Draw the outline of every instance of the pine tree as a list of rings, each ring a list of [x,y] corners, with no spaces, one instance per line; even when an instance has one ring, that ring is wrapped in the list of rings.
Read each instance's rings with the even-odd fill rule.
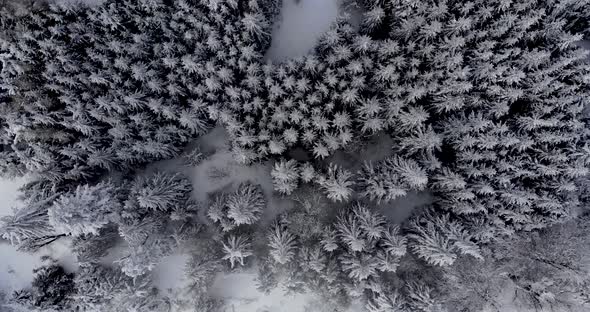
[[[365,207],[359,204],[354,206],[352,213],[360,220],[360,226],[367,235],[368,238],[373,240],[381,238],[385,230],[384,226],[385,222],[385,218],[379,215],[375,214],[371,212]]]
[[[435,211],[431,210],[426,212],[421,216],[412,220],[409,227],[411,234],[407,235],[410,239],[410,247],[418,256],[433,265],[444,266],[452,265],[457,258],[457,254],[462,254],[469,255],[479,260],[483,260],[479,246],[472,241],[473,237],[463,226],[456,221],[450,219],[448,214],[440,215],[442,214],[435,215]]]
[[[299,174],[299,169],[295,160],[287,160],[282,159],[275,163],[271,172],[271,176],[273,180],[274,189],[283,194],[288,195],[292,193],[296,187],[297,187],[300,173]]]
[[[113,220],[113,215],[119,212],[121,205],[115,195],[116,189],[113,183],[109,182],[102,182],[92,186],[86,185],[77,187],[73,194],[63,195],[56,199],[47,212],[49,222],[55,229],[58,233],[79,236],[85,234],[91,234],[98,235],[100,229],[104,227]]]
[[[377,259],[367,254],[353,255],[345,254],[339,259],[342,264],[342,268],[347,272],[349,277],[360,281],[365,280],[370,277],[376,275],[378,266]]]
[[[161,172],[146,176],[139,176],[133,183],[131,192],[138,202],[140,207],[146,209],[168,211],[179,205],[184,204],[188,195],[188,193],[192,191],[192,187],[189,181],[181,175]]]
[[[353,174],[347,170],[342,168],[335,164],[331,163],[325,176],[321,175],[318,179],[318,183],[325,192],[327,197],[333,201],[339,202],[348,201],[352,197],[353,191],[352,186],[355,184],[352,180]]]
[[[265,199],[259,187],[257,187],[249,183],[239,185],[236,191],[228,196],[226,203],[227,207],[227,217],[233,221],[235,225],[248,224],[253,224],[259,219],[262,212],[266,205]]]
[[[223,265],[219,248],[220,247],[211,242],[204,239],[196,242],[195,252],[191,253],[190,257],[185,266],[185,270],[190,282],[191,288],[201,290],[205,290],[209,288],[216,274],[223,270]]]
[[[229,231],[241,225],[251,225],[256,223],[259,219],[266,205],[266,200],[259,186],[249,183],[241,183],[233,193],[223,193],[212,196],[211,202],[207,214],[210,219],[219,224],[224,232]]]
[[[343,242],[353,251],[362,251],[366,246],[367,242],[364,236],[364,233],[361,227],[359,220],[352,215],[348,214],[344,214],[340,216],[339,215],[337,223],[336,222],[335,226],[338,232],[338,236],[342,242]]]
[[[378,202],[385,201],[390,201],[399,197],[404,196],[411,190],[423,190],[426,186],[428,181],[428,177],[426,173],[417,162],[410,160],[406,160],[399,157],[391,157],[375,165],[368,163],[365,164],[358,174],[360,187],[364,190],[362,194],[370,199]]]
[[[235,264],[238,263],[243,266],[244,264],[244,258],[246,258],[253,255],[251,250],[251,246],[250,242],[248,238],[242,235],[238,236],[234,235],[230,235],[223,244],[223,248],[224,256],[221,258],[229,261],[231,268],[234,268]]]
[[[73,309],[72,296],[75,292],[74,281],[74,274],[66,272],[63,267],[55,263],[50,263],[38,268],[34,269],[34,278],[30,289],[15,292],[9,300],[8,307],[13,307],[17,311],[59,311]]]
[[[148,236],[147,239],[140,244],[131,244],[127,253],[119,259],[115,261],[121,268],[122,272],[128,276],[134,278],[144,275],[151,271],[159,264],[160,264],[163,258],[171,254],[176,247],[175,243],[171,238],[163,237],[159,237],[158,233],[153,235]]]
[[[151,311],[157,311],[165,306],[163,298],[158,293],[154,292],[151,284],[151,280],[146,276],[140,276],[134,279],[127,276],[119,270],[98,265],[82,267],[76,275],[74,281],[77,292],[73,295],[73,300],[76,307],[84,311],[106,310],[120,312],[128,311],[126,309],[147,309]]]
[[[72,253],[76,255],[76,258],[80,266],[84,266],[99,262],[102,257],[106,256],[109,252],[110,248],[112,248],[119,238],[118,232],[115,226],[108,226],[101,229],[97,235],[91,234],[85,234],[74,238],[71,245]]]
[[[411,282],[406,284],[406,296],[408,304],[411,310],[416,311],[426,312],[435,311],[441,311],[442,309],[441,305],[438,301],[434,296],[434,291],[431,287],[415,282]]]
[[[270,254],[275,261],[280,264],[285,264],[293,260],[297,249],[296,242],[296,237],[288,231],[285,227],[278,223],[275,223],[271,229],[268,235],[269,244],[270,250]]]
[[[370,312],[403,312],[407,311],[405,301],[401,295],[396,292],[389,294],[384,294],[376,295],[367,302],[366,309]]]
[[[49,197],[41,196],[38,199],[33,197],[20,208],[15,210],[13,215],[5,216],[0,219],[1,223],[0,232],[3,238],[9,240],[12,245],[27,245],[40,247],[43,245],[56,239],[60,236],[53,228],[50,224],[47,212],[52,203],[57,198],[57,194]]]
[[[551,306],[557,305],[574,309],[587,309],[590,305],[587,288],[590,282],[587,275],[590,268],[584,260],[589,252],[587,238],[588,216],[543,230],[539,233],[524,233],[511,240],[500,241],[494,247],[494,251],[502,261],[497,264],[514,285],[516,294],[516,298],[519,303],[534,308],[546,309]]]

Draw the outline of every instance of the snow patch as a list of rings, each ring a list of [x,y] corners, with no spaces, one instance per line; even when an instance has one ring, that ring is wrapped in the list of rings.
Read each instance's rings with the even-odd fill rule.
[[[6,243],[0,243],[0,254],[2,255],[0,258],[0,291],[5,291],[6,294],[16,290],[28,287],[34,279],[33,269],[42,265],[43,262],[39,256],[21,252],[16,250],[16,248]]]
[[[267,52],[266,58],[272,61],[280,62],[292,58],[303,56],[309,53],[316,45],[319,37],[324,33],[329,30],[333,22],[335,22],[338,16],[339,10],[338,0],[282,0],[281,14],[278,22],[273,29],[271,46]]]
[[[313,312],[328,311],[327,307],[321,308],[323,303],[320,298],[312,294],[300,293],[292,294],[288,294],[279,286],[267,294],[256,290],[256,274],[248,272],[241,272],[239,273],[230,273],[218,275],[214,281],[209,293],[212,297],[224,300],[225,307],[225,311],[232,312]],[[344,312],[361,312],[365,311],[362,305],[358,302],[353,302],[351,306]]]
[[[62,266],[66,272],[72,273],[78,270],[79,266],[76,255],[72,253],[71,249],[72,239],[69,237],[64,237],[46,246],[45,246],[35,253],[38,257],[46,256],[50,256],[51,258],[56,260],[58,264]]]
[[[76,256],[71,253],[71,240],[62,238],[32,254],[19,251],[13,246],[5,242],[0,244],[0,281],[0,290],[9,293],[13,291],[29,287],[34,279],[34,269],[44,265],[46,263],[42,260],[44,256],[49,256],[54,259],[68,272],[75,272],[78,268]]]
[[[208,134],[200,138],[197,142],[204,151],[212,153],[209,157],[202,161],[198,166],[191,168],[189,176],[193,186],[193,197],[198,201],[202,203],[207,203],[209,194],[230,187],[235,187],[239,184],[245,182],[249,182],[260,185],[267,201],[267,206],[262,217],[262,223],[270,222],[280,213],[293,207],[293,202],[281,197],[274,193],[272,179],[270,174],[272,167],[271,163],[267,162],[250,165],[244,165],[239,163],[234,159],[229,146],[229,139],[226,132],[220,127],[214,129]]]
[[[25,184],[27,180],[24,176],[21,178],[17,178],[12,180],[8,179],[0,179],[0,217],[12,214],[13,207],[18,207],[20,204],[18,200],[19,188]]]
[[[588,50],[590,50],[590,40],[585,40],[581,41],[577,42],[577,43],[579,46]],[[587,60],[590,61],[590,56],[588,56]]]
[[[164,291],[171,289],[181,289],[187,285],[187,281],[185,273],[185,266],[189,259],[189,256],[185,254],[173,254],[162,259],[161,263],[153,270],[152,275],[154,284],[159,290]]]
[[[28,286],[33,281],[33,274],[32,269],[41,264],[41,259],[36,256],[17,251],[15,247],[5,242],[0,242],[0,277],[0,289],[8,292]],[[18,198],[18,189],[27,181],[23,178],[13,180],[5,179],[0,179],[0,217],[8,215],[12,213],[14,207],[19,205]]]
[[[252,273],[231,273],[219,275],[215,280],[210,291],[210,295],[216,298],[224,299],[227,311],[252,312],[278,311],[285,312],[306,312],[306,303],[310,302],[311,296],[303,294],[287,295],[280,287],[275,289],[269,294],[262,293],[256,289],[256,274]]]
[[[76,256],[71,253],[71,240],[68,238],[62,238],[32,254],[21,252],[7,242],[0,241],[0,290],[4,290],[8,292],[28,287],[34,278],[33,269],[42,266],[44,262],[41,260],[45,256],[49,256],[54,259],[69,272],[75,272],[78,268]],[[23,204],[18,200],[19,188],[26,183],[27,177],[12,180],[0,179],[0,217],[12,214],[14,207],[18,207]]]
[[[405,196],[386,203],[382,203],[377,206],[379,213],[386,217],[391,223],[401,224],[413,214],[415,209],[419,209],[433,202],[433,196],[427,191],[420,192],[410,192]]]

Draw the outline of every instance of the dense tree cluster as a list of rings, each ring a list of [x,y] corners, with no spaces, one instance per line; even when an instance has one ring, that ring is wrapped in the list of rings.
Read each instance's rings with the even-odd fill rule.
[[[83,185],[67,195],[47,198],[28,204],[13,216],[4,218],[1,229],[4,236],[25,249],[36,249],[64,235],[73,236],[72,251],[76,256],[80,268],[72,282],[73,274],[63,275],[70,279],[70,287],[75,287],[75,292],[62,290],[67,285],[57,277],[53,277],[58,266],[47,266],[38,271],[48,276],[41,284],[23,292],[15,293],[9,300],[11,305],[28,308],[33,311],[46,305],[61,311],[71,306],[86,311],[128,311],[133,308],[148,311],[162,311],[166,305],[164,298],[157,293],[151,281],[150,271],[177,248],[200,231],[200,224],[196,217],[197,207],[190,199],[190,182],[176,173],[155,172],[150,174],[140,175],[135,180],[104,181],[94,185]],[[116,244],[126,247],[114,262],[115,268],[105,267],[102,260]],[[68,299],[67,304],[53,301]],[[56,295],[58,291],[64,293],[61,298]]]
[[[584,61],[588,53],[573,43],[583,37],[575,32],[571,16],[582,13],[588,2],[520,1],[488,1],[484,2],[434,1],[419,4],[401,1],[377,1],[363,4],[368,8],[358,34],[344,19],[340,21],[320,40],[316,55],[263,68],[261,73],[255,72],[245,79],[248,90],[263,82],[263,96],[241,99],[248,105],[225,108],[222,112],[231,111],[229,120],[223,119],[234,138],[236,151],[243,160],[275,155],[284,155],[289,149],[302,146],[317,159],[327,158],[337,149],[345,148],[356,137],[384,131],[389,133],[394,141],[395,162],[411,164],[415,180],[410,181],[391,172],[391,163],[374,168],[369,165],[364,168],[370,179],[362,181],[366,195],[375,200],[393,199],[405,193],[409,185],[419,189],[428,186],[442,199],[436,205],[468,225],[481,231],[475,238],[486,238],[543,227],[571,217],[577,207],[575,180],[586,175],[589,156],[586,146],[588,131],[581,113],[587,103],[589,66]],[[279,191],[288,194],[295,188],[296,172],[290,160],[276,164],[274,177]],[[333,198],[341,200],[347,197],[345,193]]]
[[[521,310],[529,309],[544,310],[584,311],[590,308],[590,295],[588,291],[590,266],[588,260],[589,246],[587,229],[590,224],[587,215],[577,220],[542,230],[532,236],[520,234],[514,237],[491,244],[484,251],[485,261],[478,261],[473,258],[461,258],[452,266],[445,269],[443,283],[440,287],[447,292],[447,304],[453,307],[455,311],[466,311],[479,310],[486,306],[498,309],[501,304],[499,295],[514,284],[513,300],[517,309]]]
[[[574,179],[587,173],[588,156],[585,147],[588,133],[579,114],[587,103],[589,66],[583,61],[587,54],[573,44],[582,35],[570,32],[568,16],[587,6],[587,2],[525,1],[489,1],[483,2],[433,1],[416,6],[407,1],[372,2],[364,28],[367,33],[396,41],[403,64],[399,84],[406,93],[401,95],[404,101],[415,100],[414,108],[425,112],[427,131],[419,130],[412,136],[399,137],[399,151],[405,154],[434,153],[438,163],[430,168],[430,187],[442,198],[440,206],[474,227],[485,227],[487,237],[520,230],[531,230],[571,216],[571,210],[576,204]],[[487,222],[477,224],[485,217]]]
[[[590,1],[559,0],[402,0],[358,1],[364,12],[358,29],[344,15],[320,38],[314,54],[278,64],[264,63],[263,55],[270,42],[270,28],[280,2],[271,0],[110,0],[93,8],[58,5],[31,7],[25,15],[0,7],[0,173],[4,176],[30,175],[31,181],[22,188],[23,207],[0,219],[1,237],[30,252],[68,235],[81,268],[74,276],[53,263],[38,270],[32,289],[16,293],[6,300],[15,308],[87,311],[166,311],[183,308],[214,312],[220,304],[208,295],[216,274],[259,266],[258,288],[267,292],[279,285],[289,292],[312,292],[339,310],[355,300],[364,303],[368,312],[467,311],[495,307],[495,300],[507,286],[515,290],[517,304],[538,309],[556,306],[584,310],[589,304],[587,216],[578,219],[580,201],[587,204],[590,156],[587,106],[590,92],[590,65],[584,61],[589,54],[575,44],[589,29]],[[226,129],[235,159],[244,165],[269,159],[270,178],[277,195],[295,206],[277,214],[265,186],[242,181],[216,187],[202,204],[191,199],[191,192],[199,188],[182,175],[143,168],[150,162],[179,156],[187,142],[205,133],[215,121]],[[190,255],[186,268],[189,286],[173,300],[158,292],[151,280],[154,268],[181,247]],[[403,224],[393,224],[376,209],[386,209],[397,199],[419,191],[430,191],[436,200],[429,206],[420,208]],[[380,135],[390,140],[383,157],[352,165],[337,157]],[[197,167],[209,156],[198,145],[181,156],[183,165]],[[101,262],[117,244],[123,253],[108,267]],[[554,224],[568,222],[574,229]]]
[[[261,213],[266,206],[266,201],[259,186],[249,183],[245,183],[238,185],[235,191],[229,194],[225,193],[218,194],[213,196],[207,215],[212,221],[219,224],[225,233],[241,225],[248,225],[255,224],[260,218]]]
[[[54,263],[50,263],[35,270],[34,280],[30,289],[15,292],[9,300],[7,307],[14,309],[15,312],[26,311],[66,311],[73,307],[72,296],[75,292],[74,274],[66,272],[62,266]]]
[[[407,240],[401,234],[397,226],[388,225],[383,217],[358,203],[340,213],[336,220],[313,217],[322,206],[314,197],[309,197],[299,208],[283,216],[273,224],[267,234],[268,250],[267,266],[259,277],[260,288],[267,289],[278,283],[278,279],[271,276],[286,277],[281,282],[281,286],[293,292],[310,291],[324,296],[336,304],[345,304],[350,298],[361,298],[369,293],[382,293],[385,282],[398,268],[401,258],[406,254]],[[318,226],[309,228],[309,219],[303,218],[302,215],[312,216]],[[306,203],[321,206],[317,207],[306,207]]]
[[[588,53],[573,43],[583,37],[570,31],[567,9],[576,10],[586,5],[567,2],[539,1],[490,2],[434,1],[419,4],[400,1],[379,1],[365,4],[368,10],[359,35],[343,20],[324,36],[317,49],[317,55],[275,67],[270,76],[278,75],[282,81],[309,82],[313,85],[294,92],[284,91],[274,101],[272,91],[279,82],[268,84],[267,104],[252,105],[260,108],[251,120],[265,120],[259,124],[243,123],[251,133],[235,138],[240,146],[247,147],[260,143],[260,137],[267,141],[254,155],[282,154],[291,146],[307,146],[314,157],[323,158],[345,145],[338,137],[343,133],[363,134],[384,131],[390,133],[398,162],[415,162],[416,181],[408,181],[398,175],[389,174],[380,179],[378,175],[390,170],[388,166],[364,168],[371,179],[363,182],[368,196],[376,200],[391,199],[406,192],[399,182],[432,189],[440,199],[436,205],[470,227],[481,231],[474,238],[488,238],[524,230],[540,228],[571,217],[578,206],[576,179],[587,174],[588,156],[586,145],[588,132],[581,112],[587,103],[589,66],[584,61]],[[306,100],[289,99],[304,91]],[[331,79],[335,82],[333,89],[321,79]],[[309,120],[311,131],[298,128],[307,126]],[[305,107],[317,102],[316,109]],[[339,70],[329,71],[332,65]]]
[[[588,66],[582,62],[586,54],[572,43],[582,36],[570,32],[581,28],[571,17],[586,7],[586,3],[556,3],[552,1],[474,2],[448,1],[416,4],[393,0],[365,3],[366,13],[358,32],[342,17],[320,41],[314,55],[280,64],[261,64],[262,51],[269,45],[269,20],[277,6],[256,1],[188,1],[170,2],[130,0],[118,4],[109,3],[88,10],[57,6],[4,22],[2,79],[4,92],[11,95],[3,109],[4,167],[33,172],[54,183],[92,179],[106,170],[131,168],[138,164],[176,155],[184,142],[207,129],[208,117],[222,122],[231,136],[235,154],[244,163],[274,155],[283,156],[293,147],[303,147],[319,160],[361,138],[379,132],[388,132],[394,141],[395,163],[411,165],[414,180],[390,174],[380,178],[371,171],[392,171],[392,163],[365,169],[372,179],[363,180],[366,196],[375,200],[391,200],[410,187],[421,189],[427,185],[442,199],[438,205],[466,224],[489,231],[478,236],[491,236],[539,228],[571,216],[576,203],[574,179],[585,175],[589,157],[584,146],[587,134],[580,114],[586,102]],[[329,167],[327,177],[318,183],[337,201],[350,200],[352,186],[338,169]],[[289,194],[294,186],[293,173],[277,166],[280,191]]]
[[[241,3],[233,1],[162,1],[131,0],[108,2],[95,8],[75,8],[55,5],[19,18],[3,15],[2,40],[0,46],[2,53],[2,91],[10,95],[8,102],[2,106],[2,167],[4,172],[18,168],[57,183],[91,179],[106,171],[133,168],[139,164],[175,156],[189,139],[201,134],[208,126],[207,103],[221,101],[220,94],[229,94],[234,80],[240,79],[250,62],[259,62],[262,50],[269,44],[267,18],[272,14],[274,5],[252,1]]]

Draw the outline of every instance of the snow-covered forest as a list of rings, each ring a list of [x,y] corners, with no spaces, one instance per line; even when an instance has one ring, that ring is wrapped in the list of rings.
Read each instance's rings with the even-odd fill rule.
[[[590,0],[0,0],[0,312],[435,312],[590,311]]]

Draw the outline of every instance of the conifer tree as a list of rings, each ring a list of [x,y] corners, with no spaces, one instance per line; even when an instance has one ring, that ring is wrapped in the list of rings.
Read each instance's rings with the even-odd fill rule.
[[[120,209],[121,204],[115,196],[115,186],[110,182],[102,182],[92,186],[86,185],[77,187],[73,194],[63,195],[56,199],[52,206],[48,210],[48,220],[51,225],[58,233],[79,236],[85,234],[99,234],[99,230],[108,224],[113,221],[113,214],[117,213]]]
[[[228,197],[226,202],[227,208],[227,217],[232,220],[236,225],[247,224],[253,224],[259,219],[262,212],[266,205],[266,201],[259,187],[249,183],[245,183],[238,186],[237,190]]]
[[[292,234],[283,226],[281,224],[275,223],[271,229],[268,235],[270,251],[271,256],[277,263],[281,264],[285,264],[289,262],[294,258],[296,251],[296,237]]]
[[[300,173],[299,172],[299,168],[295,160],[287,160],[282,159],[275,163],[271,172],[273,180],[274,189],[283,194],[287,195],[291,194],[296,187],[297,187]]]
[[[412,232],[408,236],[410,240],[411,249],[421,258],[430,264],[441,266],[447,266],[453,264],[459,254],[468,255],[480,260],[483,260],[479,246],[473,242],[473,236],[460,224],[456,221],[450,219],[449,215],[435,215],[436,211],[427,211],[421,216],[412,220],[409,229]]]
[[[317,179],[318,183],[325,192],[327,197],[333,201],[340,202],[349,200],[352,196],[353,191],[352,187],[354,184],[353,179],[353,174],[347,170],[331,163],[325,176],[321,174]]]
[[[234,268],[235,264],[238,263],[243,266],[244,264],[244,259],[252,255],[251,246],[250,242],[248,238],[242,235],[237,236],[231,234],[223,244],[224,255],[222,259],[230,261],[231,268]]]
[[[15,210],[13,215],[4,216],[0,219],[1,223],[0,232],[3,238],[8,240],[12,245],[18,245],[22,248],[35,250],[55,240],[62,235],[56,232],[49,222],[48,210],[52,203],[57,198],[57,194],[49,197],[41,196],[41,198],[32,198],[28,201],[24,203],[24,206]]]
[[[137,177],[133,184],[131,192],[141,208],[156,210],[167,211],[185,203],[187,197],[192,188],[190,181],[181,175],[162,172],[158,172],[148,176],[141,176]]]

